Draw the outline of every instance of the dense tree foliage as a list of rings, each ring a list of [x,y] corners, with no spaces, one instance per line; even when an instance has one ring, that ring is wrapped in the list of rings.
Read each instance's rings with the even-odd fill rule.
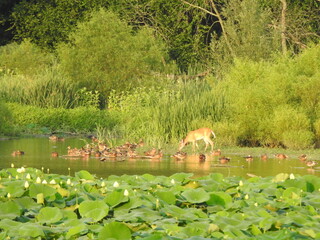
[[[249,1],[208,0],[204,1],[197,0],[187,1],[183,0],[155,1],[151,0],[137,1],[122,0],[118,1],[86,0],[77,1],[73,0],[69,1],[65,0],[60,1],[52,0],[48,1],[40,0],[24,0],[9,3],[5,1],[3,7],[12,8],[9,22],[8,11],[2,10],[2,16],[7,28],[16,40],[27,38],[43,47],[50,48],[54,47],[60,42],[67,42],[69,32],[74,30],[78,22],[85,19],[86,14],[101,7],[108,9],[119,14],[123,20],[137,29],[142,26],[150,26],[167,44],[171,58],[176,60],[181,70],[187,71],[200,65],[204,68],[210,67],[208,61],[212,56],[208,50],[210,43],[218,40],[227,41],[229,50],[236,49],[243,43],[249,46],[253,38],[259,39],[264,32],[265,34],[260,45],[267,49],[270,44],[272,32],[283,33],[290,51],[298,52],[311,41],[318,41],[320,32],[320,3],[316,0],[306,0],[302,1],[286,0],[286,9],[283,9],[280,0],[265,0],[253,1],[251,6]],[[281,14],[282,10],[286,18],[285,33],[281,26]],[[240,38],[246,34],[250,34],[250,41],[243,42]],[[2,35],[1,43],[6,43],[10,35]],[[254,33],[241,30],[253,28]],[[213,57],[217,58],[222,53],[218,51]],[[244,50],[246,46],[241,46],[238,52]],[[240,36],[231,36],[235,33]],[[234,25],[231,29],[229,24]],[[261,56],[266,52],[262,51]],[[229,43],[227,38],[231,38]],[[269,44],[265,45],[266,40]],[[244,52],[249,55],[252,53]]]
[[[320,145],[320,123],[318,97],[320,16],[320,2],[316,0],[205,0],[145,0],[139,1],[123,0],[115,1],[93,0],[22,0],[18,1],[2,1],[0,10],[1,26],[7,30],[8,35],[1,35],[0,60],[0,100],[17,103],[19,107],[2,112],[0,121],[9,124],[10,112],[19,111],[23,103],[34,107],[50,109],[70,109],[81,107],[101,108],[110,113],[114,123],[110,128],[121,136],[132,138],[148,137],[155,141],[174,141],[192,129],[204,126],[216,128],[221,145],[282,146],[293,148],[304,148]],[[54,123],[50,123],[54,127],[63,125]],[[36,115],[31,121],[41,117]]]

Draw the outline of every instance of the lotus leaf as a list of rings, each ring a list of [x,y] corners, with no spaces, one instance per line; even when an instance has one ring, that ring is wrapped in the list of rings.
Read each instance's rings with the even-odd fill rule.
[[[316,191],[320,189],[320,178],[312,175],[305,175],[307,176],[303,176],[303,179],[307,180],[306,181],[307,186],[307,190],[305,191],[312,192]]]
[[[124,195],[124,190],[119,189],[112,192],[107,195],[104,200],[109,206],[113,208],[120,204],[121,203],[126,202],[130,199],[128,197]]]
[[[36,203],[32,198],[25,196],[26,197],[22,197],[20,198],[14,199],[14,203],[15,202],[20,205],[22,209],[31,210],[36,210],[36,211],[42,207],[42,206]]]
[[[200,188],[198,189],[189,189],[181,193],[183,194],[181,194],[188,202],[193,203],[200,203],[208,201],[210,199],[210,195],[204,189]]]
[[[289,174],[285,173],[280,173],[278,174],[274,177],[272,181],[278,183],[278,182],[282,182],[288,179],[289,178]]]
[[[172,175],[168,178],[172,179],[176,179],[175,180],[182,183],[190,181],[190,178],[195,174],[191,173],[176,173]]]
[[[193,221],[200,218],[205,218],[208,216],[199,209],[192,209],[194,208],[186,209],[180,208],[174,205],[168,205],[159,210],[164,215],[168,217],[172,217],[182,221]]]
[[[232,202],[232,198],[229,194],[222,192],[214,192],[210,193],[210,199],[205,202],[209,205],[218,205],[222,206],[226,208],[230,206]]]
[[[5,190],[8,194],[9,192],[12,197],[20,197],[25,193],[24,182],[25,181],[15,181],[7,183],[6,182],[6,186]]]
[[[4,218],[13,219],[21,215],[21,211],[22,211],[21,207],[15,202],[11,200],[10,200],[6,202],[0,202],[0,219],[6,219]]]
[[[63,216],[63,215],[60,209],[56,207],[45,207],[40,210],[38,215],[36,216],[37,220],[41,223],[50,224],[55,223],[61,220]]]
[[[187,225],[182,231],[187,235],[185,236],[200,236],[204,237],[209,235],[209,224],[206,222],[193,222],[188,224]]]
[[[251,224],[251,233],[255,236],[263,234],[262,233],[258,226],[257,227],[254,223],[252,226]]]
[[[95,222],[99,221],[103,218],[108,215],[109,209],[108,205],[103,201],[101,200],[95,200],[97,201],[89,200],[85,200],[87,201],[83,201],[79,206],[79,211],[82,217],[85,217],[90,218]]]
[[[22,226],[22,223],[8,219],[9,218],[5,218],[0,221],[0,229],[3,229],[7,231],[13,230],[14,232],[21,224]]]
[[[133,209],[139,207],[143,205],[147,205],[147,201],[145,200],[143,200],[136,196],[132,196],[134,197],[130,197],[128,202],[126,202],[121,205],[116,207],[114,211],[120,210],[124,210],[129,211],[131,209]]]
[[[283,191],[283,195],[282,196],[284,200],[286,200],[287,203],[291,205],[297,205],[301,203],[301,190],[297,188],[293,187],[289,187]]]
[[[159,213],[158,211],[155,211],[148,208],[137,208],[139,209],[134,209],[129,212],[130,213],[124,214],[125,213],[118,211],[120,212],[115,213],[115,219],[119,221],[130,222],[144,222],[151,223],[157,220],[162,218]]]
[[[41,230],[41,226],[37,226],[36,224],[30,223],[25,223],[21,225],[18,230],[18,235],[22,237],[26,237],[28,238],[32,237],[33,238],[40,237],[44,237],[45,235],[42,229]]]
[[[49,186],[42,184],[31,184],[29,190],[29,196],[33,198],[37,198],[37,194],[42,193],[44,198],[50,198],[50,197],[55,195],[57,191],[53,188]]]
[[[106,240],[110,239],[117,240],[130,240],[131,238],[131,232],[129,228],[124,224],[119,222],[112,222],[107,224],[102,228],[102,229],[98,236],[98,239],[101,240]]]
[[[155,193],[158,198],[162,200],[168,204],[175,204],[176,200],[176,198],[174,194],[170,191],[160,190]]]
[[[66,235],[67,240],[68,239],[74,236],[75,235],[82,233],[86,231],[87,231],[87,229],[86,225],[78,220],[75,219],[71,221],[73,223],[71,224],[67,224],[67,226],[69,225],[73,227],[70,227]]]
[[[89,180],[93,180],[95,179],[94,176],[92,176],[89,172],[85,170],[81,170],[81,171],[75,173],[75,176],[79,179]]]

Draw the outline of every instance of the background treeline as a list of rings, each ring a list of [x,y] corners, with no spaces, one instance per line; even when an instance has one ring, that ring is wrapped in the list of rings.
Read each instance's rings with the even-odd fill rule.
[[[106,1],[98,0],[19,0],[13,1],[0,1],[1,40],[0,55],[0,129],[1,134],[26,133],[49,133],[53,131],[92,132],[105,133],[130,140],[143,139],[159,143],[176,141],[194,128],[205,126],[212,127],[218,136],[217,145],[233,145],[305,148],[316,146],[320,139],[320,47],[319,43],[320,27],[320,2],[315,0],[296,1],[292,0],[221,0],[217,1],[183,0]]]

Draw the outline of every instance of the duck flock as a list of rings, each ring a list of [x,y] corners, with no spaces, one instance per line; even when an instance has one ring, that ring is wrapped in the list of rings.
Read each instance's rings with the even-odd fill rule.
[[[100,141],[95,137],[91,137],[91,142],[80,148],[72,148],[68,145],[67,151],[67,155],[63,155],[63,157],[74,158],[86,158],[93,157],[97,158],[101,161],[113,160],[122,161],[126,158],[137,158],[160,159],[163,157],[163,153],[161,149],[152,148],[149,150],[142,152],[137,150],[145,145],[142,139],[137,143],[133,143],[127,142],[122,145],[113,147],[109,147],[106,143]],[[231,161],[230,157],[223,156],[220,149],[218,149],[209,153],[210,156],[218,156],[219,164],[227,164]],[[307,167],[312,168],[316,166],[319,162],[312,160],[308,160],[307,154],[302,154],[297,158],[301,161],[305,163]],[[188,154],[185,152],[179,151],[174,154],[169,156],[177,161],[181,161],[187,158]],[[288,155],[282,153],[274,154],[274,158],[281,159],[289,159]],[[49,137],[49,141],[63,141],[66,139],[53,135]],[[202,153],[196,155],[200,163],[206,161],[206,155]],[[12,156],[20,156],[25,154],[25,152],[20,150],[16,150],[12,152]],[[252,155],[248,155],[244,157],[246,161],[253,161],[254,157]],[[260,157],[261,160],[266,160],[269,158],[267,154],[262,154]],[[52,152],[51,155],[53,157],[58,157],[60,153],[56,152]]]

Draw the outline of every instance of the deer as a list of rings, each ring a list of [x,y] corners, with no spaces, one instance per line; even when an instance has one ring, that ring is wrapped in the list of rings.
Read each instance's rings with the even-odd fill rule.
[[[186,145],[191,142],[193,144],[192,148],[194,153],[195,149],[195,145],[198,149],[198,146],[197,141],[203,139],[206,145],[205,150],[206,151],[209,143],[211,146],[212,152],[213,150],[213,141],[210,139],[211,135],[212,134],[215,139],[216,137],[216,136],[214,132],[209,128],[202,128],[192,131],[190,131],[184,139],[182,139],[179,145],[179,151],[181,151],[185,145]]]

